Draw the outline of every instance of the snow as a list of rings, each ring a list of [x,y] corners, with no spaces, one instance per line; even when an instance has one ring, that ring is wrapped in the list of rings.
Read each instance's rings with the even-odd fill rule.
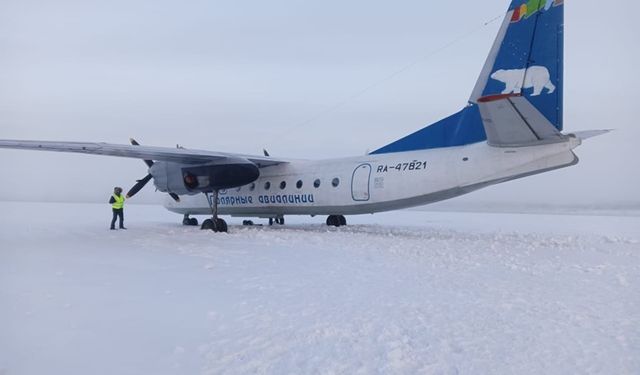
[[[640,374],[640,217],[399,211],[381,215],[349,217],[350,227],[332,229],[323,225],[324,218],[288,218],[285,227],[241,227],[241,219],[229,219],[230,234],[218,234],[180,225],[181,217],[155,206],[129,205],[125,212],[128,231],[108,231],[109,205],[1,202],[0,211],[0,374],[304,374],[475,374],[479,373],[560,374]]]

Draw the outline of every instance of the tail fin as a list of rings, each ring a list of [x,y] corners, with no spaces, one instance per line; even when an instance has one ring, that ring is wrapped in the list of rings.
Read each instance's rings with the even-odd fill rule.
[[[500,31],[483,69],[469,101],[475,104],[482,97],[500,94],[523,94],[558,130],[562,130],[563,66],[563,24],[564,0],[514,0],[510,7]]]
[[[487,137],[487,144],[496,147],[522,147],[566,141],[566,136],[562,135],[529,101],[520,94],[503,94],[480,98],[478,104]]]
[[[471,95],[468,106],[457,113],[373,152],[375,154],[457,146],[485,141],[487,137],[483,124],[478,104],[481,99],[497,95],[520,94],[554,127],[560,132],[563,128],[563,44],[564,0],[513,0],[509,8],[496,39]]]

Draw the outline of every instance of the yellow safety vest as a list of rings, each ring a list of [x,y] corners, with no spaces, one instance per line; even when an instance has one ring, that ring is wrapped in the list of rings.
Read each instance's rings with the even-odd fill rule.
[[[118,195],[113,194],[112,197],[113,197],[115,201],[112,205],[112,208],[115,209],[122,209],[124,204],[125,199],[124,195],[116,196]]]

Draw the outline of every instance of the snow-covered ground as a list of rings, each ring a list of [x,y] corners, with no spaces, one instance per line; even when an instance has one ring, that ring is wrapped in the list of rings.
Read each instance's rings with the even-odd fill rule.
[[[286,227],[240,227],[241,219],[230,219],[230,234],[217,234],[179,225],[181,218],[159,207],[129,205],[126,210],[128,231],[108,231],[109,205],[0,202],[0,374],[300,374],[640,374],[640,216],[527,215],[404,211],[372,216],[348,218],[352,226],[336,229],[322,225],[324,218],[288,218]]]

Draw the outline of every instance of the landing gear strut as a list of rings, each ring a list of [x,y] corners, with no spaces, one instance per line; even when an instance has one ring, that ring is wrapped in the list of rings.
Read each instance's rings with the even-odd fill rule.
[[[195,218],[191,218],[190,219],[189,214],[185,214],[183,218],[182,224],[186,226],[197,226],[198,224],[198,220]]]
[[[227,224],[223,219],[219,218],[217,214],[218,208],[218,190],[215,190],[211,193],[204,193],[206,197],[210,207],[212,214],[212,219],[207,219],[202,223],[201,228],[203,230],[212,230],[215,232],[221,232],[225,233],[229,231],[228,230]]]
[[[342,215],[331,215],[327,217],[326,223],[327,225],[336,227],[345,226],[347,225],[346,218]]]

